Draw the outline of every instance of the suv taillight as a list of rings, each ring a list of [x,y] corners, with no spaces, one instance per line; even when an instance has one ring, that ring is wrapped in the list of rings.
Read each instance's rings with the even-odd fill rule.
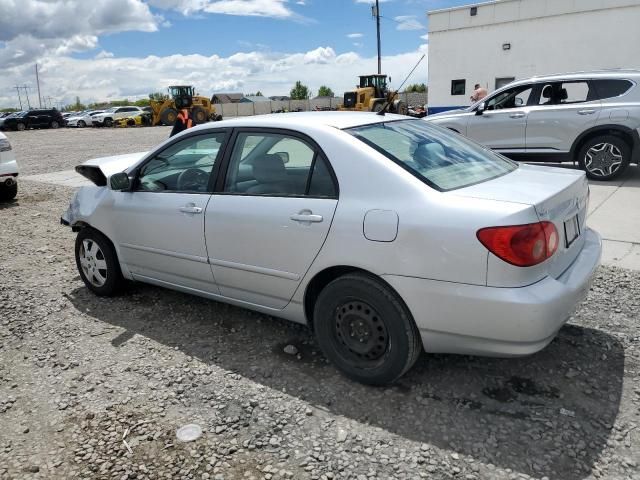
[[[527,267],[539,264],[552,256],[558,248],[559,238],[557,230],[553,223],[545,221],[531,224],[483,228],[477,232],[477,238],[488,250],[501,259],[515,266]]]

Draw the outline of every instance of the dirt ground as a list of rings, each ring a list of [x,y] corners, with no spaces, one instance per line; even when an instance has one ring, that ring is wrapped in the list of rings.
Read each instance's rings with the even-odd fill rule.
[[[74,234],[58,222],[73,192],[70,188],[23,181],[16,202],[0,205],[0,479],[283,479],[560,479],[640,479],[640,273],[602,267],[586,301],[547,349],[527,358],[503,359],[423,354],[414,369],[392,388],[371,388],[347,380],[324,360],[307,328],[215,302],[151,286],[133,284],[119,298],[101,299],[90,293],[79,279],[73,255]],[[146,150],[168,136],[167,128],[8,132],[24,174],[67,170],[89,157]],[[201,426],[204,433],[196,442],[179,443],[175,429],[192,422]],[[282,349],[293,344],[300,353],[291,356]]]

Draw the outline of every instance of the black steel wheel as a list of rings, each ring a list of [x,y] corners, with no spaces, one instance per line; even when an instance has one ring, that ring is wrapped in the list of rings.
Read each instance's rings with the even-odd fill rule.
[[[347,376],[359,382],[375,385],[382,385],[394,382],[413,366],[422,350],[422,344],[418,330],[409,311],[397,294],[387,285],[375,277],[362,273],[353,273],[337,278],[326,286],[319,295],[314,308],[314,330],[320,347],[328,359]]]
[[[7,186],[4,182],[0,184],[0,201],[8,201],[12,200],[17,196],[18,190],[18,186],[17,182],[12,182],[11,186]]]

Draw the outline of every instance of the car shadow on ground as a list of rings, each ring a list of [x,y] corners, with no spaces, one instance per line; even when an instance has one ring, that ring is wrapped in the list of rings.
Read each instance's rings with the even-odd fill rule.
[[[11,208],[20,206],[18,200],[13,199],[15,200],[5,201],[0,201],[0,210],[8,209]]]
[[[380,428],[407,439],[426,443],[503,468],[535,476],[576,480],[586,477],[605,446],[619,409],[624,365],[624,351],[620,341],[603,331],[568,324],[545,350],[528,358],[498,359],[450,355],[422,355],[415,367],[394,386],[386,388],[367,387],[344,378],[323,357],[306,327],[227,305],[155,287],[136,284],[115,300],[98,298],[82,286],[67,296],[77,309],[101,322],[126,329],[109,340],[114,348],[120,348],[135,335],[140,335],[205,362],[236,373],[268,387],[293,395],[322,410]],[[284,354],[283,346],[294,344],[300,352],[298,356]]]

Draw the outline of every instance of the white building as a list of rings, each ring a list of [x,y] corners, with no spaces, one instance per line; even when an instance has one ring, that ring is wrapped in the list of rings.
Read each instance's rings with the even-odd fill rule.
[[[469,105],[475,83],[480,84],[491,91],[513,80],[538,75],[601,69],[640,68],[640,0],[499,0],[485,3],[428,12],[429,32],[429,113]]]

